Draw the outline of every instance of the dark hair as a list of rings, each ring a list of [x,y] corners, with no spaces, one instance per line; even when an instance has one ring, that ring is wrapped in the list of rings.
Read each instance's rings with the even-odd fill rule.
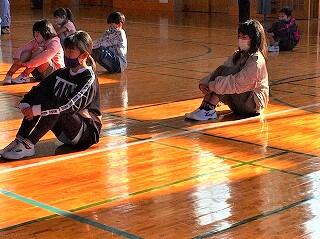
[[[44,39],[47,40],[48,40],[56,36],[57,36],[57,34],[52,24],[48,21],[44,19],[42,20],[36,21],[33,26],[33,36],[35,31],[39,32]]]
[[[117,24],[122,23],[123,25],[125,21],[125,17],[123,13],[116,11],[111,13],[110,13],[107,18],[107,22],[108,24],[113,23]]]
[[[79,49],[80,53],[84,53],[85,52],[89,53],[89,58],[87,59],[87,63],[93,67],[94,70],[96,67],[96,65],[92,57],[91,57],[93,42],[92,44],[92,40],[90,36],[87,32],[83,31],[76,31],[76,32],[66,37],[63,42],[63,45],[65,49]]]
[[[265,32],[263,27],[259,21],[254,19],[250,19],[243,23],[240,23],[238,29],[238,34],[248,35],[251,41],[251,45],[249,50],[249,54],[253,54],[259,50],[266,59],[267,57],[267,44],[266,39]]]
[[[292,9],[289,7],[285,7],[281,9],[280,8],[279,13],[284,13],[286,16],[291,17],[292,15]]]
[[[58,8],[54,11],[54,17],[57,17],[64,18],[73,22],[73,15],[70,9],[68,8],[60,8],[62,7]]]

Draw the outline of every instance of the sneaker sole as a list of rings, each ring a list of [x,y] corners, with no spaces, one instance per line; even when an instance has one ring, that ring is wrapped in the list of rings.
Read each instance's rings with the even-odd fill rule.
[[[203,120],[191,118],[187,116],[185,116],[185,120],[196,121],[204,121],[215,120],[219,118],[217,117],[211,118]]]
[[[30,83],[30,81],[18,82],[12,81],[12,84],[21,84]]]
[[[31,153],[33,154],[29,154],[22,156],[24,157],[10,157],[12,156],[7,157],[6,155],[1,155],[3,158],[12,160],[16,160],[24,158],[31,157],[35,155],[35,153]]]

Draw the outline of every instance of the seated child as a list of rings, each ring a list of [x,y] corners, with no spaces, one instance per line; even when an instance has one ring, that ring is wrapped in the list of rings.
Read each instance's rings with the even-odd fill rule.
[[[285,51],[289,51],[293,49],[298,43],[300,38],[300,35],[298,27],[295,20],[292,16],[292,11],[290,8],[286,7],[280,10],[278,15],[279,21],[275,22],[267,32],[268,37],[269,41],[269,46],[268,51],[273,52]]]
[[[17,84],[30,82],[29,74],[32,73],[34,77],[37,81],[41,81],[57,69],[64,67],[64,56],[63,49],[60,43],[60,41],[51,23],[46,20],[41,20],[34,23],[33,28],[33,33],[34,39],[29,42],[25,45],[17,50],[13,57],[13,64],[7,73],[4,80],[3,79],[3,84]],[[14,73],[24,66],[25,70],[16,78],[12,79]]]
[[[102,125],[100,107],[99,84],[94,71],[94,61],[90,55],[92,48],[92,40],[88,33],[82,31],[78,31],[65,39],[64,43],[66,68],[60,69],[56,71],[29,91],[22,99],[19,106],[24,117],[14,140],[0,152],[3,158],[10,159],[19,159],[35,155],[35,146],[46,133],[51,130],[59,140],[65,144],[81,148],[86,148],[99,142],[99,135]]]
[[[127,40],[125,31],[122,28],[125,21],[125,16],[120,12],[113,12],[108,16],[107,21],[109,27],[102,37],[97,40],[93,42],[93,58],[110,73],[119,73],[123,71],[127,68]]]
[[[54,27],[61,41],[62,46],[63,44],[63,40],[69,35],[77,31],[73,22],[73,15],[70,9],[68,8],[59,8],[54,11]]]
[[[213,119],[217,119],[216,107],[220,101],[226,104],[234,113],[248,115],[255,115],[260,113],[267,105],[269,97],[268,74],[265,60],[266,54],[266,42],[265,33],[262,25],[256,20],[249,20],[240,24],[238,30],[238,44],[239,48],[224,64],[220,66],[212,73],[200,81],[199,88],[202,92],[204,96],[203,100],[199,108],[192,112],[186,114],[186,119],[189,119],[201,121]]]

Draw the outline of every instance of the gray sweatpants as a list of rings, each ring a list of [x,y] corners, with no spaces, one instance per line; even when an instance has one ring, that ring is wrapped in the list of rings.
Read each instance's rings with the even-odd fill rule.
[[[255,115],[260,113],[257,109],[256,104],[254,100],[253,92],[249,91],[250,92],[246,92],[239,94],[232,94],[220,95],[218,96],[220,100],[220,101],[229,106],[229,107],[234,113],[241,114],[251,114]]]

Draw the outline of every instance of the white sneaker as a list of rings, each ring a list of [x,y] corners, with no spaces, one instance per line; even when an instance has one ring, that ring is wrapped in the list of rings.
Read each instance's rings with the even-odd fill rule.
[[[12,76],[6,75],[3,81],[2,81],[4,85],[12,84]]]
[[[3,158],[10,159],[20,159],[25,157],[29,157],[35,155],[35,151],[34,146],[30,147],[31,148],[26,148],[26,147],[22,142],[18,142],[18,144],[13,148],[9,151],[4,152],[2,156]]]
[[[17,84],[28,83],[30,82],[30,78],[29,76],[25,76],[20,74],[18,77],[12,80],[12,83]]]
[[[279,46],[277,45],[273,45],[268,47],[268,52],[279,52]]]
[[[199,121],[203,121],[217,119],[217,114],[215,110],[211,110],[207,111],[203,109],[198,109],[190,113],[187,113],[185,116],[186,119],[190,119]]]
[[[6,152],[11,150],[17,145],[19,141],[16,139],[14,140],[8,145],[4,148],[0,150],[0,154],[1,156]]]

